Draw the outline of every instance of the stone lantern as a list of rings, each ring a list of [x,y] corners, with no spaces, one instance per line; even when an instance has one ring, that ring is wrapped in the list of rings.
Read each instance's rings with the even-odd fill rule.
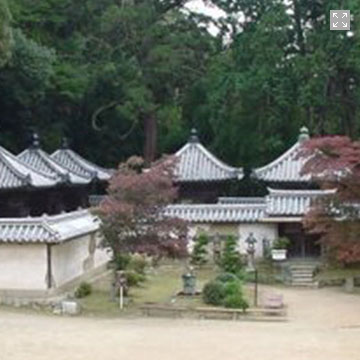
[[[254,233],[250,233],[248,237],[245,241],[247,245],[248,263],[248,269],[249,271],[253,271],[255,268],[254,264],[255,252],[255,245],[257,241],[253,234]]]
[[[186,272],[186,273],[182,275],[183,285],[183,294],[186,295],[195,295],[196,293],[196,277],[191,268]]]

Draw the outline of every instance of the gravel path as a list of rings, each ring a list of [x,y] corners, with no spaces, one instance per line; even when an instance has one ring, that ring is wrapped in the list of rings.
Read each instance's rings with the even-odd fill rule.
[[[285,300],[289,305],[289,323],[263,323],[198,320],[179,320],[150,318],[144,319],[109,319],[69,318],[28,314],[0,310],[0,360],[75,360],[79,359],[130,360],[206,360],[249,360],[360,360],[360,296],[345,294],[333,289],[312,290],[302,289],[282,289],[276,291],[284,294]],[[262,292],[272,290],[262,288]]]

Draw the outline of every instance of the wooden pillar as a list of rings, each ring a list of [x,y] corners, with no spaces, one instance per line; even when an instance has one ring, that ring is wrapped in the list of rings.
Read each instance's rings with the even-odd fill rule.
[[[52,283],[52,252],[51,245],[49,244],[46,245],[47,257],[47,279],[46,277],[47,287],[49,289],[51,289],[53,284]]]

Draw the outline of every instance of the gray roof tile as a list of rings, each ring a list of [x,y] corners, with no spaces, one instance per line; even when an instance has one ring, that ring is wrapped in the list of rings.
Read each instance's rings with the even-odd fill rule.
[[[54,186],[58,183],[51,177],[29,166],[23,162],[4,148],[0,147],[0,189],[8,189],[21,188],[26,186],[30,186],[38,188],[44,188]]]
[[[167,206],[166,215],[171,217],[180,218],[187,221],[197,223],[245,223],[261,221],[266,218],[274,216],[283,217],[302,217],[309,210],[313,200],[319,197],[326,195],[333,194],[335,190],[279,190],[269,189],[269,195],[263,198],[234,198],[229,198],[229,202],[225,198],[221,198],[222,203],[214,204],[180,204]],[[237,199],[238,202],[233,202]]]
[[[90,214],[90,212],[85,210],[73,212],[54,216],[45,216],[34,218],[30,218],[0,219],[0,243],[60,243],[71,239],[78,236],[84,235],[88,233],[97,231],[99,228],[99,223],[97,218]]]
[[[266,206],[257,204],[215,204],[180,204],[176,205],[172,205],[168,207],[165,214],[170,217],[179,218],[190,222],[207,223],[234,223],[243,222],[250,223],[255,222],[264,216]]]
[[[303,166],[306,160],[298,157],[301,146],[304,141],[309,138],[308,132],[307,128],[302,127],[301,132],[298,141],[288,150],[278,158],[267,165],[256,169],[253,171],[253,175],[257,178],[267,182],[308,182],[312,179],[310,175],[302,175],[301,172]]]
[[[243,169],[229,166],[217,158],[204,147],[199,141],[194,130],[193,129],[193,134],[188,143],[183,146],[175,155],[178,159],[178,165],[175,173],[179,182],[196,182],[219,181],[231,179],[243,179]]]
[[[82,176],[73,171],[68,170],[59,163],[48,154],[40,148],[31,147],[21,152],[17,157],[24,162],[30,166],[46,174],[56,180],[77,185],[82,185],[90,183],[91,179],[87,178],[89,177]]]
[[[113,172],[112,170],[103,168],[83,158],[78,154],[72,150],[67,148],[63,148],[56,151],[50,156],[65,168],[72,172],[87,178],[92,179],[97,179],[101,181],[108,181],[111,177]]]
[[[267,206],[266,213],[270,216],[301,216],[305,215],[310,208],[313,200],[322,196],[333,194],[335,190],[281,190],[269,189],[269,194],[266,198]]]

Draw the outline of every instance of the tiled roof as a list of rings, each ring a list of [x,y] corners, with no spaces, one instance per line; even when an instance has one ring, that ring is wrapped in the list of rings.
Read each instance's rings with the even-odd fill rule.
[[[197,223],[245,223],[261,221],[275,216],[280,217],[302,217],[309,209],[313,200],[322,196],[333,194],[335,190],[279,190],[269,189],[269,195],[263,198],[233,198],[228,198],[229,201],[224,198],[219,199],[220,203],[216,204],[182,204],[167,206],[166,215],[171,217],[180,218],[187,221]]]
[[[20,160],[15,156],[5,149],[0,146],[0,189],[12,189],[25,187],[27,186],[39,188],[44,188],[54,186],[58,183],[53,179],[53,178],[29,166],[25,163]]]
[[[265,204],[265,197],[219,197],[218,199],[218,203],[221,204]]]
[[[195,130],[192,130],[192,135],[188,143],[183,146],[175,155],[178,157],[179,161],[176,172],[179,182],[196,182],[219,181],[231,179],[243,179],[243,169],[232,167],[227,165],[217,158],[204,147],[198,140]]]
[[[190,222],[219,223],[225,222],[230,223],[244,222],[248,223],[255,222],[264,216],[266,206],[257,204],[239,204],[233,205],[225,204],[227,205],[219,204],[180,204],[178,205],[172,205],[167,208],[166,215],[170,217],[179,218]]]
[[[99,223],[97,218],[90,214],[90,212],[86,210],[79,211],[53,216],[45,216],[33,218],[0,219],[0,243],[60,243],[71,239],[78,236],[84,235],[88,233],[97,231],[99,228]]]
[[[278,158],[269,164],[263,167],[258,168],[253,171],[253,175],[257,178],[267,182],[308,182],[312,179],[310,175],[301,175],[301,170],[306,160],[303,158],[299,158],[298,156],[301,145],[305,140],[309,139],[308,130],[307,128],[303,127],[300,134],[298,141],[288,150]]]
[[[112,174],[112,170],[105,169],[83,158],[78,154],[72,150],[68,148],[64,147],[54,152],[51,157],[64,167],[70,171],[77,174],[90,179],[97,179],[101,181],[107,181],[111,178]]]
[[[30,166],[44,173],[61,182],[74,184],[78,185],[90,183],[91,179],[87,178],[67,169],[60,164],[48,154],[40,148],[35,147],[31,147],[21,152],[17,157],[21,160],[26,163]]]
[[[335,190],[281,190],[269,189],[269,194],[266,198],[267,205],[266,212],[269,216],[279,215],[282,216],[303,216],[309,210],[313,200],[322,196],[333,194]]]

